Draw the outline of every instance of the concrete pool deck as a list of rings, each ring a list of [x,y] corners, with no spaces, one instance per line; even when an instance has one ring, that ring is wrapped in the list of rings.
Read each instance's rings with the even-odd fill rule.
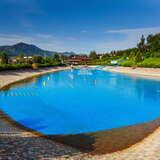
[[[101,155],[89,155],[84,154],[73,148],[60,144],[37,135],[31,132],[22,129],[11,123],[6,120],[5,116],[2,111],[0,115],[0,159],[5,160],[9,159],[13,160],[20,159],[42,159],[46,160],[53,159],[73,159],[80,160],[91,159],[95,160],[99,159],[106,160],[160,160],[160,153],[159,151],[160,147],[160,127],[155,130],[154,132],[138,143],[126,149],[114,153]],[[0,89],[16,81],[23,80],[27,78],[44,74],[52,72],[67,69],[65,68],[60,67],[56,68],[49,68],[38,70],[39,71],[28,70],[6,71],[0,72]],[[157,69],[157,74],[160,75],[160,69]],[[150,72],[153,72],[150,69],[146,69]],[[154,69],[154,77],[155,75],[156,68]]]

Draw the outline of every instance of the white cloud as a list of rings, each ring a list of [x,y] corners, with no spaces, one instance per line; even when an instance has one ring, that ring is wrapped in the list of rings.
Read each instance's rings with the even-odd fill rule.
[[[87,33],[89,31],[85,30],[82,30],[81,33]]]
[[[134,33],[139,34],[137,33],[144,34],[148,34],[153,33],[160,32],[160,27],[152,27],[148,28],[141,28],[131,29],[127,29],[113,30],[109,30],[104,32],[107,33],[118,33],[129,34]]]
[[[76,51],[77,48],[72,45],[69,45],[69,47],[66,43],[66,37],[65,40],[61,40],[53,36],[48,34],[40,33],[30,36],[23,35],[7,34],[1,34],[0,32],[0,46],[5,45],[12,45],[17,43],[22,42],[30,44],[33,44],[43,49],[53,51],[57,51],[61,52],[68,51]],[[71,37],[67,37],[72,41],[75,40],[75,39]]]
[[[40,33],[36,35],[38,37],[44,39],[50,39],[55,40],[56,38],[51,35],[47,34],[42,34]]]
[[[9,34],[11,35],[7,34],[0,34],[0,45],[11,45],[21,42],[29,43],[30,44],[34,44],[44,49],[53,49],[52,45],[53,46],[54,46],[56,42],[56,38],[50,35],[46,34],[38,34],[31,36],[19,35]]]
[[[160,27],[154,27],[152,28],[143,28],[131,29],[111,30],[105,31],[106,35],[106,38],[111,36],[112,40],[109,38],[106,40],[102,39],[98,41],[92,40],[93,39],[85,41],[79,41],[74,37],[67,37],[60,39],[50,34],[40,33],[34,35],[28,36],[20,34],[19,35],[11,34],[1,34],[0,32],[0,45],[11,45],[15,44],[19,42],[23,42],[31,44],[34,44],[43,49],[54,51],[62,51],[60,52],[67,51],[75,51],[78,53],[87,53],[91,50],[95,50],[99,52],[104,52],[114,50],[118,50],[130,48],[136,46],[139,40],[143,33],[146,37],[149,34],[154,34],[160,32]],[[123,36],[120,38],[115,38],[118,36]]]
[[[124,37],[123,39],[119,40],[116,39],[110,42],[103,43],[99,44],[99,47],[103,47],[101,48],[106,49],[110,51],[113,50],[125,49],[133,47],[137,47],[136,46],[142,35],[142,33],[145,37],[146,36],[150,34],[152,34],[159,33],[160,31],[160,27],[152,27],[150,28],[144,28],[128,29],[113,30],[109,30],[105,31],[106,34],[121,35],[125,36]]]
[[[22,42],[31,43],[33,41],[33,37],[29,37],[18,35],[14,35],[0,34],[0,45],[9,45],[14,44],[18,42]]]
[[[66,37],[66,40],[75,41],[77,39],[74,37]]]

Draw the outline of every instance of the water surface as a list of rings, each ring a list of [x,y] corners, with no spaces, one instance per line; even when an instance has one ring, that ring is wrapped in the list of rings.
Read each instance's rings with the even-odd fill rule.
[[[138,78],[116,73],[112,73],[94,69],[90,69],[88,70],[72,70],[62,71],[41,76],[31,83],[27,83],[23,85],[16,86],[4,91],[0,91],[0,105],[1,109],[16,121],[30,128],[45,134],[48,135],[71,134],[75,134],[93,132],[129,126],[150,121],[160,117],[160,81],[144,79],[145,78]]]

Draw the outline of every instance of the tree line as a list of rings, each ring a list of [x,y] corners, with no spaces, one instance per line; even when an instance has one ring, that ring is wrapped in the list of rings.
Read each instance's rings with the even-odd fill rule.
[[[100,56],[99,57],[95,51],[91,51],[89,55],[92,60],[92,63],[99,64],[109,65],[112,59],[113,60],[117,60],[119,63],[119,65],[126,66],[133,66],[150,67],[160,67],[160,33],[154,35],[153,34],[149,35],[145,38],[143,34],[139,42],[135,48],[126,49],[126,50],[113,51],[109,53],[106,53]]]
[[[116,60],[118,65],[122,66],[143,67],[160,67],[160,33],[154,35],[153,34],[149,35],[146,38],[143,34],[139,42],[135,48],[132,48],[124,50],[112,51],[108,53],[102,54],[97,54],[96,51],[91,51],[89,55],[90,59],[92,60],[90,64],[99,65],[112,65],[110,61]],[[66,57],[57,53],[53,53],[53,55],[48,57],[37,55],[33,55],[32,58],[24,58],[27,57],[24,52],[15,57],[16,61],[15,65],[14,63],[10,61],[11,58],[4,52],[0,52],[0,69],[21,68],[29,67],[33,64],[37,64],[40,66],[46,66],[63,65],[66,58]]]
[[[15,57],[10,57],[4,52],[0,52],[0,70],[11,69],[27,68],[31,68],[32,66],[36,66],[36,68],[41,67],[53,66],[62,65],[65,57],[64,56],[59,54],[60,53],[53,53],[53,55],[51,56],[46,57],[38,55],[28,56],[25,55],[25,53],[22,53]]]

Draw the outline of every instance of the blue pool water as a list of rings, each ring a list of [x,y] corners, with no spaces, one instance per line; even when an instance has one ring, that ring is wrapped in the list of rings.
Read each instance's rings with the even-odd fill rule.
[[[160,81],[143,79],[144,78],[137,78],[120,74],[107,72],[96,69],[86,70],[82,69],[80,70],[68,70],[45,75],[40,77],[34,82],[11,88],[5,91],[0,91],[0,108],[12,118],[25,126],[43,133],[47,135],[50,134],[54,135],[61,134],[72,134],[92,132],[128,126],[150,121],[160,117]]]

